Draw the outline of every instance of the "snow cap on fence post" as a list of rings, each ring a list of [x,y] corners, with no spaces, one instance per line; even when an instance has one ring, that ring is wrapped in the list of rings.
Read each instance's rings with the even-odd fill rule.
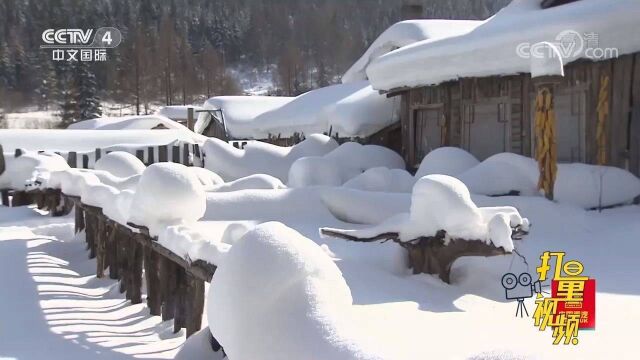
[[[158,233],[165,227],[170,225],[194,223],[203,216],[206,208],[206,197],[204,188],[196,175],[186,166],[175,163],[157,163],[151,165],[144,170],[137,187],[131,207],[131,215],[129,221],[138,225],[143,225],[149,227],[151,233]]]

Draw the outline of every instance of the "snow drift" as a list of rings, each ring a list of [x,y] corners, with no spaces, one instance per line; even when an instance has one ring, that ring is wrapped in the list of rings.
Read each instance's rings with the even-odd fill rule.
[[[208,299],[208,321],[212,334],[223,346],[230,359],[257,359],[266,360],[322,358],[328,360],[373,359],[377,357],[366,352],[349,338],[346,330],[352,299],[350,291],[339,269],[320,247],[295,231],[279,223],[265,223],[251,230],[233,245],[214,275]],[[267,332],[257,324],[270,324]]]
[[[229,181],[255,174],[267,174],[286,182],[291,164],[299,158],[307,156],[321,156],[326,154],[338,147],[335,140],[327,136],[319,134],[313,134],[301,142],[291,147],[282,147],[260,142],[249,142],[244,149],[238,149],[223,141],[215,138],[208,139],[203,146],[202,151],[206,168],[220,175],[224,180]]]
[[[379,167],[385,167],[391,169],[404,169],[405,163],[401,156],[392,150],[378,145],[364,145],[354,142],[345,142],[336,149],[321,157],[305,157],[297,160],[290,166],[288,178],[288,187],[300,187],[320,185],[331,186],[338,186],[372,168]]]
[[[94,169],[106,171],[117,177],[127,177],[141,174],[146,167],[138,158],[127,152],[119,151],[115,151],[102,156],[95,164]]]

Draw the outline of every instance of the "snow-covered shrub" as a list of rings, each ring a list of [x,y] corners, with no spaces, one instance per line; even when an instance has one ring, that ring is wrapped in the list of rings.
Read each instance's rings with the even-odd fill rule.
[[[515,191],[522,195],[529,196],[538,194],[537,183],[539,174],[537,168],[537,162],[531,158],[511,153],[499,153],[488,158],[479,164],[456,176],[467,186],[472,193],[486,195],[504,195]]]
[[[189,167],[192,173],[194,173],[206,191],[210,191],[220,185],[224,184],[224,180],[216,173],[205,168],[197,167]]]
[[[18,190],[25,190],[27,183],[31,183],[37,177],[39,173],[70,169],[64,158],[54,153],[40,153],[29,151],[24,151],[20,156],[16,157],[12,154],[4,153],[5,165],[5,171],[0,174],[0,188],[8,188]]]
[[[479,162],[473,155],[463,149],[455,147],[440,147],[429,152],[423,159],[416,173],[416,178],[420,178],[427,175],[436,174],[455,176],[477,165]]]
[[[343,186],[347,188],[357,189],[370,191],[389,192],[401,192],[410,193],[415,183],[415,179],[408,171],[401,169],[389,169],[385,167],[377,167],[369,169],[344,183]]]
[[[95,164],[94,169],[106,171],[117,177],[124,178],[134,175],[138,175],[142,173],[146,167],[137,157],[127,152],[121,151],[115,151],[102,156]]]
[[[321,134],[312,134],[301,142],[291,147],[281,147],[257,141],[248,143],[244,149],[238,149],[223,141],[215,138],[210,138],[204,143],[202,151],[204,155],[205,167],[219,175],[226,181],[230,181],[255,174],[267,174],[278,178],[286,183],[290,166],[297,159],[308,156],[321,156],[326,154],[338,147],[336,140]]]
[[[255,359],[268,360],[321,358],[326,360],[351,359],[374,359],[345,335],[344,323],[352,304],[351,293],[339,269],[323,250],[311,240],[280,223],[271,222],[257,226],[233,244],[215,273],[211,283],[207,309],[209,326],[214,337],[221,343],[230,359]],[[260,324],[268,324],[267,334]]]
[[[172,225],[194,223],[203,216],[206,208],[206,199],[204,189],[198,178],[190,169],[183,165],[174,163],[155,163],[146,168],[141,177],[131,205],[131,222],[141,225],[146,225],[153,233],[155,225]]]
[[[287,187],[278,178],[264,174],[255,174],[226,183],[222,183],[207,190],[213,192],[227,192],[251,189],[282,189]]]
[[[290,168],[288,186],[293,187],[300,187],[318,185],[338,186],[372,168],[379,167],[385,167],[391,169],[404,169],[405,163],[401,156],[392,150],[378,145],[364,145],[354,142],[348,142],[341,145],[336,149],[321,157],[299,159],[300,164],[294,163]]]

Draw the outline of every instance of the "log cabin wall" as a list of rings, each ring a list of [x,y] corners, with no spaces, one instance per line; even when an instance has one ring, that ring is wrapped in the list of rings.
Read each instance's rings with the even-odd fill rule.
[[[442,146],[457,146],[466,149],[482,160],[492,154],[506,151],[530,156],[534,155],[535,140],[533,125],[536,90],[529,73],[519,75],[461,79],[436,85],[402,90],[391,95],[401,95],[400,124],[401,153],[410,169],[416,169],[424,155],[435,148]],[[606,126],[607,142],[607,163],[640,174],[640,52],[605,61],[577,61],[565,66],[565,77],[556,85],[554,99],[559,157],[560,162],[577,162],[596,163],[598,150],[596,138],[598,115],[597,107],[603,76],[608,76],[611,82],[608,90],[609,116]]]

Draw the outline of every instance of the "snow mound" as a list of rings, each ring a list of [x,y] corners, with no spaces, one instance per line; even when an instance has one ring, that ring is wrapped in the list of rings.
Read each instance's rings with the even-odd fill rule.
[[[283,189],[287,187],[278,178],[264,174],[255,174],[226,183],[222,183],[206,191],[217,192],[227,192],[251,189]]]
[[[230,359],[257,359],[266,360],[323,358],[328,360],[347,359],[371,359],[376,358],[361,349],[344,334],[343,326],[352,303],[351,293],[340,271],[334,263],[317,244],[282,224],[273,222],[262,224],[251,230],[233,245],[214,275],[209,292],[207,311],[209,326],[213,335],[221,344]],[[268,336],[265,335],[264,329],[256,324],[269,324]]]
[[[376,167],[367,170],[361,174],[349,180],[343,184],[344,187],[369,191],[386,192],[393,192],[410,193],[415,183],[415,179],[408,171],[401,169],[389,169],[385,167]]]
[[[195,167],[189,167],[189,169],[198,179],[202,185],[205,191],[211,191],[221,185],[224,184],[224,180],[216,173],[205,168]]]
[[[106,171],[118,177],[127,177],[141,174],[146,167],[137,157],[127,152],[121,151],[115,151],[102,156],[95,164],[94,169]]]
[[[301,187],[319,185],[338,186],[372,168],[379,167],[385,167],[389,169],[405,169],[405,163],[401,156],[389,149],[378,145],[364,145],[354,142],[348,142],[341,145],[336,149],[322,157],[310,157],[297,160],[290,168],[288,186],[293,187]]]
[[[432,174],[439,174],[455,176],[477,165],[480,162],[471,154],[463,149],[455,147],[441,147],[433,150],[424,157],[416,173],[416,178],[420,178]]]
[[[441,38],[459,35],[470,31],[482,23],[481,21],[459,20],[405,20],[397,23],[391,26],[378,36],[365,52],[345,73],[342,78],[343,83],[367,80],[366,69],[371,61],[385,54],[394,50],[422,40]]]
[[[155,163],[146,168],[141,177],[131,207],[131,222],[140,225],[146,225],[152,233],[157,231],[156,226],[162,226],[194,223],[204,215],[206,207],[206,200],[204,188],[196,175],[186,166],[174,163]]]
[[[15,158],[15,154],[7,153],[3,154],[5,161],[5,171],[0,174],[0,188],[7,188],[17,190],[25,190],[27,184],[31,184],[36,177],[38,173],[64,170],[65,169],[70,169],[64,158],[54,153],[48,153],[46,152],[40,153],[29,151],[25,151],[19,156]]]
[[[560,164],[554,189],[554,200],[563,203],[567,203],[587,209],[617,205],[631,202],[636,197],[640,195],[640,178],[621,168],[574,163],[575,164]]]
[[[372,89],[367,80],[351,83],[334,85],[313,90],[303,94],[286,104],[256,117],[252,124],[254,133],[252,138],[265,138],[270,134],[288,137],[296,133],[310,134],[315,133],[328,133],[342,137],[366,137],[397,121],[399,116],[394,110],[394,100],[383,95]]]
[[[238,149],[223,141],[215,138],[210,138],[204,143],[202,151],[204,155],[205,167],[221,176],[224,180],[229,181],[255,174],[268,174],[286,182],[291,164],[299,158],[307,156],[322,156],[339,147],[335,140],[322,134],[313,134],[301,142],[291,147],[281,147],[257,141],[248,143],[244,149]]]
[[[630,202],[640,194],[640,179],[624,169],[614,167],[593,165],[577,163],[567,164],[559,163],[554,190],[554,200],[558,202],[572,205],[587,209],[617,205]],[[539,175],[537,162],[533,159],[512,153],[500,153],[490,157],[474,167],[457,176],[469,189],[473,194],[490,195],[503,195],[515,192],[526,196],[539,195],[537,184]]]
[[[359,237],[372,237],[383,233],[392,232],[398,233],[401,241],[408,241],[421,237],[435,236],[439,231],[444,230],[447,236],[446,241],[451,238],[470,240],[479,240],[511,252],[514,248],[511,236],[513,227],[520,226],[527,231],[529,224],[528,220],[522,217],[514,207],[489,207],[479,208],[472,200],[468,189],[461,181],[451,176],[435,174],[426,176],[418,180],[413,189],[409,213],[400,213],[377,225],[367,229],[339,231]]]
[[[157,115],[143,115],[116,117],[100,117],[98,118],[85,120],[70,124],[66,129],[83,130],[147,130],[159,127],[170,129],[189,131],[186,127],[164,116],[155,114]]]
[[[503,195],[515,192],[525,196],[529,196],[538,194],[537,185],[539,175],[536,161],[527,157],[510,153],[499,153],[488,158],[479,164],[456,176],[475,194],[490,195]]]

